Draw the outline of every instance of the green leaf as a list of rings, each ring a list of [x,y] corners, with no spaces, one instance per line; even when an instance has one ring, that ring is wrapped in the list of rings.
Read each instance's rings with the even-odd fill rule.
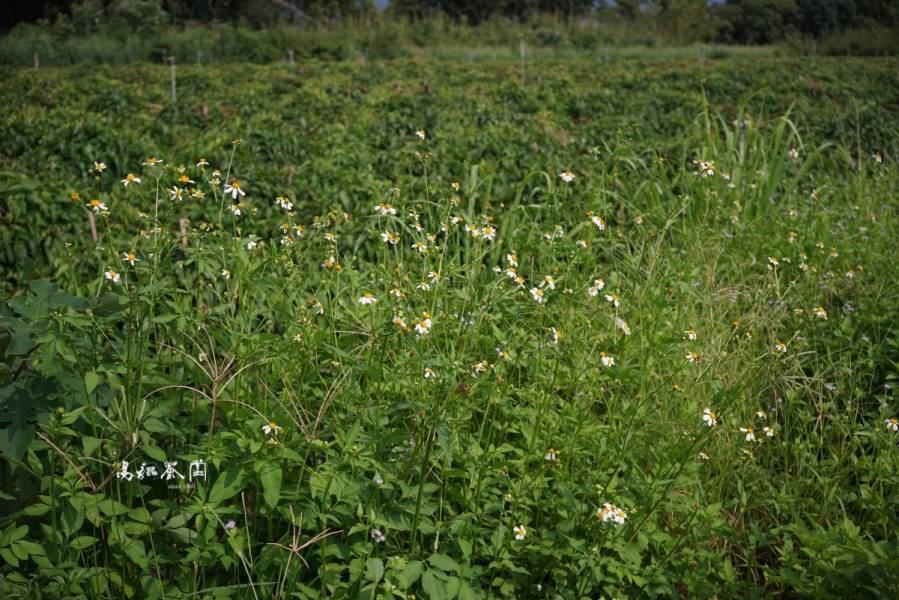
[[[458,595],[459,600],[477,600],[478,597],[475,592],[466,582],[462,581],[459,588]]]
[[[20,539],[27,535],[29,529],[27,525],[22,525],[13,529],[7,529],[4,533],[2,540],[5,545]]]
[[[40,544],[26,540],[20,540],[18,543],[22,548],[26,550],[28,554],[33,555],[45,555],[46,551]]]
[[[141,450],[150,458],[158,462],[163,463],[169,460],[166,455],[164,451],[157,447],[149,444],[145,444],[141,446]]]
[[[85,374],[85,387],[88,394],[90,394],[96,389],[100,382],[100,377],[97,373],[92,371]]]
[[[82,445],[84,452],[84,456],[90,456],[101,446],[103,441],[101,439],[91,436],[82,436],[81,439]]]
[[[366,570],[367,578],[375,582],[379,582],[383,576],[384,572],[384,566],[382,561],[377,558],[370,558],[366,560]]]
[[[452,463],[453,458],[452,441],[452,436],[448,427],[445,423],[441,423],[437,428],[437,432],[438,442],[443,452],[445,460],[445,464],[448,468]]]
[[[178,318],[178,314],[167,314],[163,315],[155,316],[150,320],[154,323],[159,324],[163,324],[172,321],[177,318]]]
[[[458,577],[452,576],[447,580],[446,588],[447,592],[447,597],[451,600],[456,597],[460,589],[461,581]]]
[[[440,569],[446,572],[449,571],[458,572],[460,567],[457,562],[452,559],[448,556],[443,554],[434,554],[427,560],[432,566]]]
[[[143,569],[149,568],[149,561],[147,557],[143,541],[127,538],[123,542],[123,548],[125,553],[133,563]]]
[[[279,500],[282,483],[283,474],[280,466],[274,463],[256,463],[256,469],[260,478],[263,488],[263,494],[267,505],[272,508],[276,506]]]
[[[4,548],[0,548],[0,558],[4,558],[2,559],[11,566],[15,567],[19,567],[19,562],[17,558],[8,549]]]
[[[97,542],[97,538],[90,536],[78,536],[73,540],[69,542],[68,547],[73,549],[77,551],[81,551],[92,546]]]
[[[14,356],[27,354],[36,344],[30,337],[31,330],[26,324],[13,329],[10,341],[4,352],[9,356]]]
[[[435,600],[446,600],[446,593],[443,583],[438,580],[430,570],[424,572],[421,578],[422,586],[423,589],[430,599]]]
[[[28,516],[40,516],[47,513],[51,507],[49,505],[42,503],[36,503],[31,505],[30,505],[23,510],[23,513]]]
[[[28,559],[29,554],[25,546],[20,542],[15,542],[9,547],[12,552],[18,559],[23,561]]]
[[[413,585],[421,576],[424,570],[424,565],[422,561],[417,560],[413,560],[408,562],[403,571],[402,578],[407,589]]]
[[[208,502],[218,504],[238,494],[246,485],[247,481],[247,477],[243,470],[235,466],[231,466],[219,474],[209,493]]]

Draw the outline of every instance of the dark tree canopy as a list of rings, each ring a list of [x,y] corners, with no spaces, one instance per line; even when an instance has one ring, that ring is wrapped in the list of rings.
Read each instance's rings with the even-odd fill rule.
[[[818,38],[850,28],[877,26],[894,27],[899,25],[899,3],[895,0],[728,0],[722,3],[705,0],[390,0],[384,16],[415,21],[441,15],[453,22],[475,26],[495,18],[503,18],[523,23],[540,16],[551,16],[559,22],[576,23],[586,19],[595,25],[619,23],[660,33],[677,43],[699,39],[748,44],[771,43],[793,34]],[[122,27],[132,31],[146,31],[165,24],[231,23],[260,28],[279,23],[325,26],[355,18],[376,15],[379,10],[374,0],[30,0],[26,2],[3,0],[3,9],[0,13],[0,30],[9,31],[20,23],[55,23],[66,19],[77,32],[90,32],[103,26]]]

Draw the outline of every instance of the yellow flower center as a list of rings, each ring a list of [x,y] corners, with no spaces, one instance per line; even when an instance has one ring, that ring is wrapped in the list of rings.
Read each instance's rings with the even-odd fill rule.
[[[179,182],[183,184],[184,184],[190,181],[188,176],[184,175],[181,175],[179,178]]]
[[[231,185],[232,188],[236,189],[240,189],[240,183],[239,181],[235,179],[236,180],[232,180]]]

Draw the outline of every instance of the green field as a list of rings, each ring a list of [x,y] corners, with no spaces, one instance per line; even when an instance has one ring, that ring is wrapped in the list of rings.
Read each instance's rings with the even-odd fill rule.
[[[278,65],[178,66],[174,104],[168,66],[0,68],[0,275],[0,590],[12,598],[895,598],[899,593],[899,408],[893,387],[899,377],[899,166],[899,59],[794,59],[737,51],[727,58],[696,54],[563,60],[548,54],[525,61],[481,56]]]

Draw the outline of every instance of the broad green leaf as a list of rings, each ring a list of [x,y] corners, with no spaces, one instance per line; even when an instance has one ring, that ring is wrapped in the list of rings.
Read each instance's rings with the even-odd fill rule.
[[[366,560],[366,570],[367,578],[375,582],[380,581],[384,573],[384,566],[382,561],[377,558],[370,558]]]
[[[208,502],[217,504],[229,499],[238,494],[246,486],[247,478],[243,470],[235,466],[231,466],[219,474],[209,493]]]
[[[431,600],[446,600],[447,596],[446,595],[444,584],[436,578],[432,572],[429,570],[423,573],[421,577],[422,587],[425,592]]]
[[[279,500],[283,474],[280,466],[274,463],[257,463],[256,468],[260,478],[263,488],[263,494],[267,505],[272,508],[276,506]]]
[[[434,554],[427,560],[432,566],[440,569],[446,572],[452,571],[457,572],[459,571],[459,567],[458,563],[449,557],[443,554]]]
[[[96,389],[100,382],[100,376],[95,372],[92,371],[85,374],[85,387],[88,394],[90,394]]]
[[[417,560],[413,560],[408,562],[403,571],[402,576],[406,588],[411,587],[421,576],[424,570],[424,565],[422,561]]]
[[[0,558],[1,558],[12,567],[19,567],[19,561],[13,553],[9,549],[5,548],[0,548]]]
[[[149,562],[143,542],[139,540],[129,538],[125,538],[122,545],[125,553],[133,563],[142,569],[148,568]]]

